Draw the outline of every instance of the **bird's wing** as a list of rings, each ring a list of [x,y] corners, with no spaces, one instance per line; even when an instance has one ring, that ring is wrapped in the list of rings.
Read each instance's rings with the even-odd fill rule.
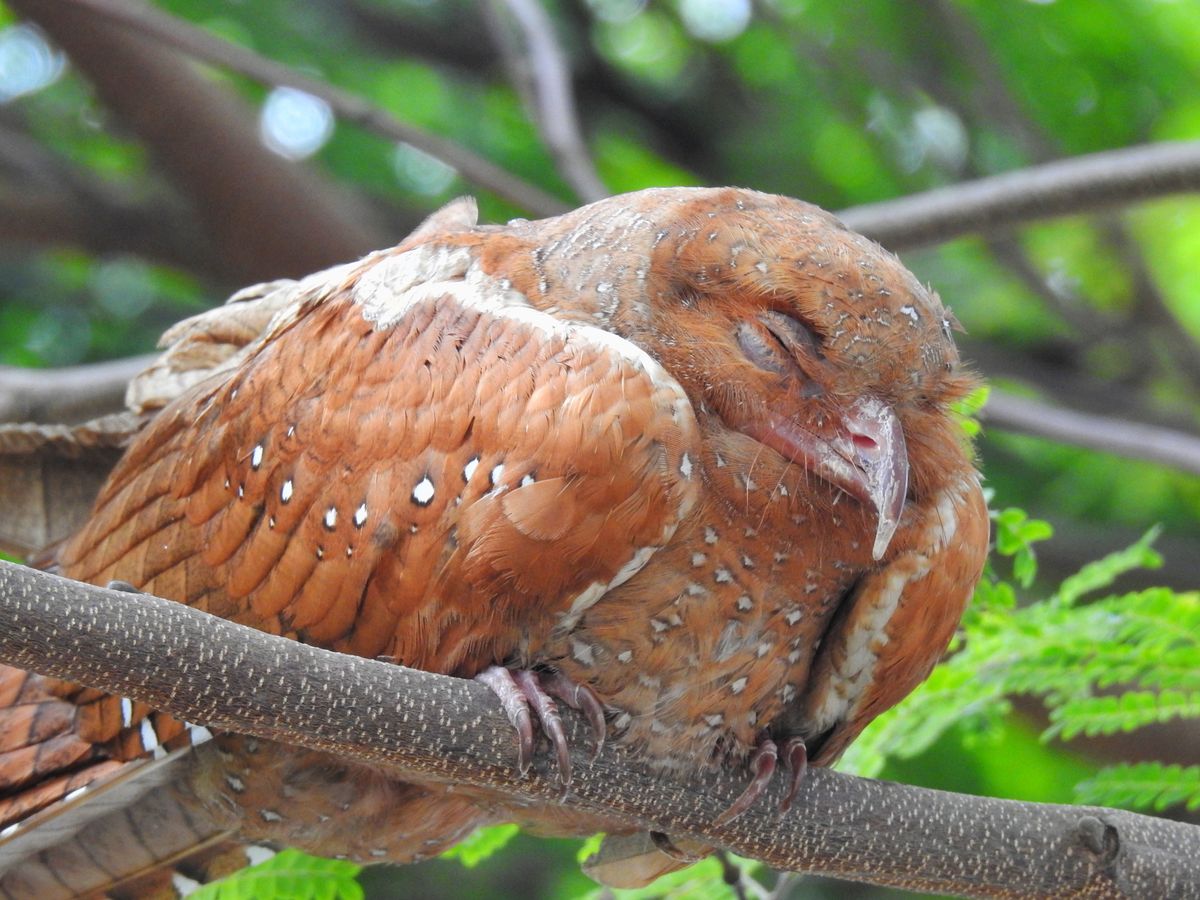
[[[567,626],[610,588],[635,574],[671,535],[696,498],[697,426],[682,387],[636,345],[597,328],[565,322],[532,308],[504,284],[481,273],[469,248],[428,244],[379,254],[297,284],[292,298],[233,372],[205,381],[164,410],[133,446],[102,493],[91,521],[60,555],[65,574],[95,583],[115,579],[269,631],[287,633],[313,643],[439,671],[465,673],[517,656],[535,630]]]

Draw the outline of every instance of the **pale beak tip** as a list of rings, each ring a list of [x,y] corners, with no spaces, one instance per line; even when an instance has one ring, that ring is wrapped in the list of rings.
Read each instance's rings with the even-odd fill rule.
[[[879,561],[883,558],[899,523],[897,519],[890,519],[881,512],[872,551],[873,560]]]

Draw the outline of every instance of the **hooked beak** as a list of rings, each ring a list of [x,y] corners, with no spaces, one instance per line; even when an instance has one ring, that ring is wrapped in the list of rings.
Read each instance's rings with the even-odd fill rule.
[[[874,508],[877,514],[877,526],[872,551],[874,560],[882,559],[898,526],[906,500],[909,466],[901,424],[889,405],[869,395],[852,403],[820,433],[803,427],[781,416],[772,416],[745,429],[746,433],[795,462],[801,463],[811,472]]]

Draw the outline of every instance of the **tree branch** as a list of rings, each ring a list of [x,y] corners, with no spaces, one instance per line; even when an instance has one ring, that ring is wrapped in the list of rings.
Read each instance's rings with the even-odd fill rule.
[[[1156,143],[1076,157],[919,193],[898,199],[844,209],[837,214],[846,225],[897,251],[938,243],[969,233],[990,233],[1025,222],[1071,214],[1115,208],[1134,201],[1200,189],[1200,141]]]
[[[130,5],[126,0],[71,0],[71,4],[102,16],[114,24],[182,52],[195,59],[236,72],[266,84],[290,86],[322,99],[342,118],[391,141],[405,141],[456,168],[464,177],[538,216],[554,215],[566,211],[568,207],[556,198],[452,141],[430,134],[404,122],[357,96],[299,72],[150,7]]]
[[[781,868],[880,884],[972,896],[1200,897],[1200,828],[1102,808],[1023,803],[959,795],[862,779],[824,770],[809,775],[792,814],[778,820],[774,812],[782,784],[751,811],[724,828],[711,824],[743,788],[744,772],[718,772],[680,784],[646,770],[613,741],[590,763],[585,725],[573,715],[566,718],[576,775],[565,797],[547,753],[540,755],[528,777],[517,779],[513,732],[494,697],[478,684],[317,649],[256,632],[171,602],[96,588],[7,563],[0,566],[0,657],[8,663],[128,695],[191,721],[300,745],[389,769],[410,780],[451,781],[539,804],[566,804],[587,814],[714,844]]]
[[[510,66],[521,93],[526,99],[530,115],[556,163],[559,173],[585,202],[592,202],[610,195],[592,164],[582,133],[572,90],[571,74],[546,10],[535,0],[494,0],[488,7],[497,21],[502,19],[500,8],[505,8],[521,37],[518,41],[509,40],[506,32],[501,29],[498,37],[507,56],[513,57]]]
[[[1191,473],[1200,474],[1200,438],[1179,431],[1113,417],[1090,414],[993,389],[982,414],[983,419],[1005,428],[1095,450],[1166,465]]]
[[[157,353],[111,361],[52,369],[29,369],[18,367],[0,366],[0,422],[35,422],[59,424],[77,422],[125,410],[124,396],[129,381],[157,358]]]

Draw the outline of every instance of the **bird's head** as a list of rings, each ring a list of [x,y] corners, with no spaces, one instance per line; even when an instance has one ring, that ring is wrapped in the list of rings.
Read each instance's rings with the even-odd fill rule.
[[[875,518],[872,555],[880,560],[892,540],[907,501],[928,498],[971,462],[949,405],[973,388],[976,379],[961,366],[951,333],[958,325],[934,292],[923,287],[895,256],[844,226],[824,210],[789,198],[736,189],[660,189],[612,198],[554,220],[528,225],[538,233],[527,281],[537,280],[531,294],[555,298],[557,309],[606,326],[640,344],[684,385],[712,441],[720,443],[734,467],[764,466],[763,447],[858,500]]]
[[[882,558],[900,521],[906,500],[928,497],[970,460],[949,405],[969,392],[976,380],[962,366],[951,334],[959,325],[934,292],[923,287],[897,258],[814,206],[782,197],[730,190],[715,192],[673,221],[679,235],[670,258],[655,256],[651,293],[661,291],[666,302],[654,302],[653,328],[661,334],[661,361],[726,427],[746,435],[855,498],[876,514],[872,556]]]

